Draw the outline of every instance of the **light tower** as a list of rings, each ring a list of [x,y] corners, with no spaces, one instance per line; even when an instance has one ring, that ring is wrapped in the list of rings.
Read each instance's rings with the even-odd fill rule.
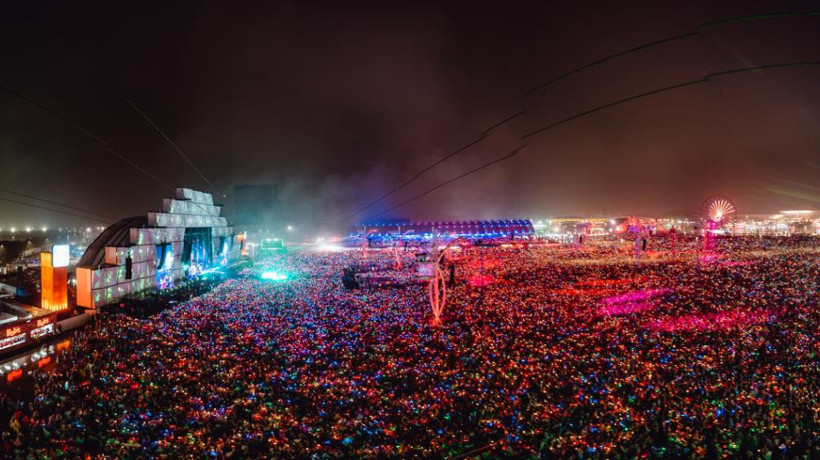
[[[67,297],[67,270],[70,258],[69,245],[54,245],[51,252],[41,252],[41,307],[46,310],[55,311],[65,310],[68,306]]]

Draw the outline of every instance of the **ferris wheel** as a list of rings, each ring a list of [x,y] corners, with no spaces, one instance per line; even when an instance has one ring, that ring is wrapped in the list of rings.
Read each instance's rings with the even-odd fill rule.
[[[702,221],[712,227],[721,227],[728,224],[734,220],[736,216],[736,209],[733,202],[729,199],[723,196],[713,196],[706,199],[702,204],[700,213]]]

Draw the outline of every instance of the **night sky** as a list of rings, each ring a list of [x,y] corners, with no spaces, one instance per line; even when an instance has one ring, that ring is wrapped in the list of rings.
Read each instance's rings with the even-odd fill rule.
[[[492,133],[485,141],[451,159],[354,220],[364,218],[513,149],[522,133],[624,97],[691,80],[719,70],[788,62],[820,60],[820,16],[779,17],[697,29],[703,22],[750,14],[820,10],[817,2],[631,2],[497,2],[485,9],[469,2],[425,6],[417,2],[330,3],[319,6],[301,2],[34,2],[0,3],[0,84],[41,103],[108,141],[115,149],[167,184],[213,190],[124,100],[124,95],[139,105],[179,145],[222,195],[238,184],[275,183],[281,188],[283,220],[309,227],[344,228],[346,217],[431,163],[480,135],[484,129],[524,108],[527,113]],[[533,136],[519,155],[443,188],[387,215],[424,219],[695,213],[706,196],[720,194],[733,198],[741,214],[820,207],[820,65],[733,75],[614,107]],[[0,187],[90,209],[118,218],[155,210],[171,192],[61,120],[0,91]],[[527,90],[562,73],[608,55],[666,37],[701,30],[700,35],[648,48],[583,71],[527,97]],[[0,226],[76,223],[78,219],[0,202]],[[87,56],[55,34],[55,30],[81,47]]]

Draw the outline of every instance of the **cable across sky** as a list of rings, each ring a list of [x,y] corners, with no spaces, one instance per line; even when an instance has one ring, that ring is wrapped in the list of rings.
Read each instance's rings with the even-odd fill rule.
[[[149,172],[142,167],[119,152],[109,143],[99,136],[63,115],[33,99],[21,93],[4,86],[0,84],[0,90],[32,105],[60,120],[69,126],[85,135],[87,137],[100,145],[109,153],[130,165],[145,175],[161,185],[165,187],[173,190],[173,188],[153,174]]]
[[[697,30],[674,35],[656,40],[620,51],[584,64],[536,85],[525,93],[525,98],[529,98],[565,79],[615,59],[657,46],[700,36],[705,29],[726,24],[749,21],[802,16],[820,16],[820,11],[802,11],[798,12],[782,12],[748,15],[703,22],[697,26]],[[395,187],[359,209],[344,219],[349,220],[370,208],[414,182],[426,173],[453,157],[465,151],[487,139],[490,132],[524,115],[527,111],[523,109],[510,116],[502,119],[485,130],[477,137],[425,167]],[[601,110],[607,107],[602,107],[595,110]],[[563,123],[570,120],[564,120],[559,123]]]
[[[118,90],[126,104],[157,132],[172,148],[199,176],[213,191],[216,191],[216,187],[172,139],[159,126],[153,119],[128,96],[126,91],[120,83],[119,85],[117,76],[106,66],[88,52],[75,41],[59,30],[51,24],[18,5],[12,5],[21,15],[38,24],[55,36],[59,38],[97,67],[100,70],[107,75],[110,80],[110,84]]]
[[[38,209],[45,210],[52,212],[71,216],[78,217],[88,220],[106,224],[111,223],[108,221],[106,221],[99,218],[91,217],[68,211],[56,209],[48,207],[6,198],[0,197],[0,201],[12,203]]]
[[[114,220],[114,218],[110,216],[93,211],[83,208],[51,200],[17,192],[5,189],[0,189],[0,193],[4,193],[13,195],[29,199],[43,202],[90,214],[105,218],[110,220]]]
[[[546,131],[572,121],[625,103],[691,86],[698,85],[709,82],[713,79],[745,72],[814,66],[820,65],[820,60],[770,64],[751,67],[731,69],[709,73],[700,78],[626,97],[573,115],[529,132],[521,136],[521,140],[525,141]],[[371,220],[386,213],[402,207],[448,185],[509,159],[517,155],[525,149],[526,143],[514,149],[508,153],[434,186],[398,204],[380,212],[370,216],[365,220]]]

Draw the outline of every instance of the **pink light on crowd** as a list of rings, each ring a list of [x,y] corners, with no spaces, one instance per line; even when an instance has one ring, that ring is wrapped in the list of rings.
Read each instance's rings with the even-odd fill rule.
[[[715,331],[732,329],[738,327],[767,322],[776,318],[776,313],[772,310],[757,310],[753,311],[737,310],[724,312],[690,315],[670,319],[653,321],[649,326],[653,329],[665,332],[698,331]]]
[[[613,286],[624,285],[632,283],[641,283],[647,280],[645,276],[636,276],[630,278],[608,279],[598,279],[586,280],[580,281],[576,284],[580,286]]]
[[[645,301],[669,292],[671,290],[664,288],[659,288],[657,289],[650,289],[632,292],[620,295],[610,297],[604,300],[604,303],[609,305],[640,301]]]
[[[737,260],[733,261],[726,261],[720,262],[721,267],[722,266],[729,267],[744,266],[748,266],[757,265],[758,261],[745,260],[743,261]]]
[[[494,279],[491,275],[476,275],[468,278],[468,284],[472,287],[481,287],[489,285],[493,283]]]
[[[654,299],[663,294],[671,291],[665,288],[650,289],[623,294],[610,297],[603,300],[604,306],[599,309],[598,313],[603,316],[620,316],[649,310],[654,308],[657,303]]]
[[[610,305],[600,308],[598,313],[603,316],[620,316],[644,311],[652,309],[656,306],[656,302],[630,302],[626,303]]]

